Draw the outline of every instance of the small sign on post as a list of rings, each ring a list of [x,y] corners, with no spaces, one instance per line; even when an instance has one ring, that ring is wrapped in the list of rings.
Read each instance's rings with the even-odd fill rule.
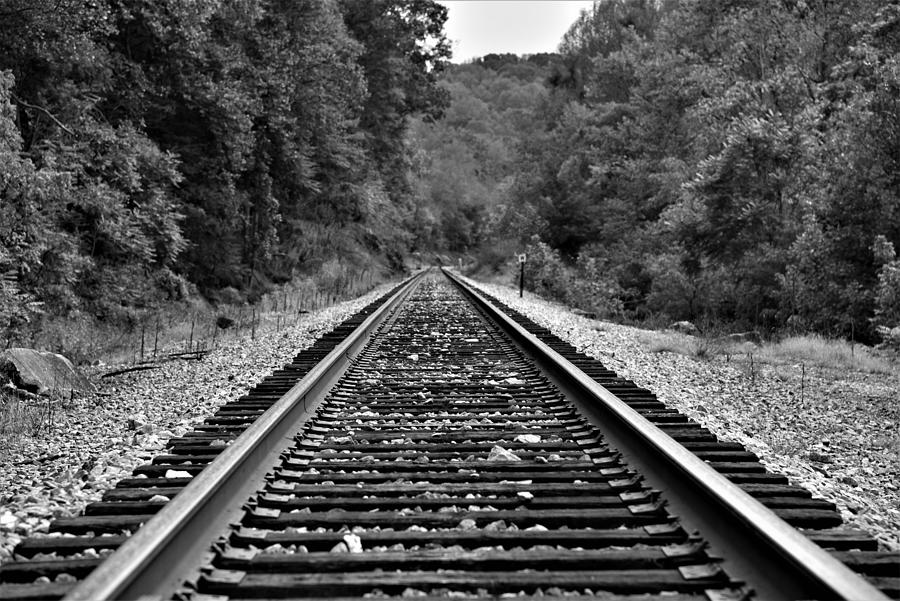
[[[524,285],[524,281],[525,265],[527,258],[525,253],[519,253],[518,256],[518,261],[520,265],[520,287],[519,294],[520,298],[523,297]]]

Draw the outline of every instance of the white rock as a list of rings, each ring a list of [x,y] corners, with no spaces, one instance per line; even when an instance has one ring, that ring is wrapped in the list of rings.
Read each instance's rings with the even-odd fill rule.
[[[363,553],[363,548],[361,539],[358,535],[354,534],[347,534],[343,536],[343,541],[350,553]]]
[[[166,471],[165,478],[191,478],[194,476],[189,472],[181,470],[173,470],[171,469]]]
[[[487,459],[488,462],[516,462],[521,461],[521,458],[516,455],[512,452],[498,445],[493,446]]]

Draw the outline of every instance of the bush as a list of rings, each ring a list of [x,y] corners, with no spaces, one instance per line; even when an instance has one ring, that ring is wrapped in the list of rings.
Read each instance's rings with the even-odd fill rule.
[[[622,314],[621,288],[600,259],[582,253],[573,266],[567,265],[557,250],[551,248],[545,243],[535,238],[526,250],[527,257],[525,287],[546,298],[551,298],[604,317]],[[517,273],[515,283],[519,283]]]
[[[570,271],[564,264],[559,252],[535,237],[526,249],[527,262],[525,269],[525,287],[538,295],[559,300],[564,300],[571,276]],[[518,284],[518,273],[514,282]]]
[[[600,317],[622,316],[624,310],[621,298],[623,292],[617,281],[609,275],[609,271],[601,260],[582,254],[578,258],[568,292],[567,302],[572,305],[595,313]]]

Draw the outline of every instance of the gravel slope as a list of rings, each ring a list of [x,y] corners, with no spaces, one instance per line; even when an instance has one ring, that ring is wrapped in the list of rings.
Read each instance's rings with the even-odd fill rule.
[[[690,416],[724,440],[739,442],[758,455],[769,469],[787,475],[791,481],[836,504],[848,525],[869,531],[888,550],[900,550],[900,374],[878,375],[806,369],[802,399],[800,392],[800,366],[756,366],[752,379],[745,365],[728,362],[722,357],[704,360],[668,352],[652,353],[639,341],[647,335],[640,329],[575,316],[565,307],[528,294],[521,300],[512,288],[468,280],[473,284],[498,298],[623,376],[655,392],[662,401]]]
[[[289,362],[294,356],[336,325],[394,286],[384,284],[362,297],[302,316],[294,327],[258,332],[255,341],[249,337],[220,339],[217,347],[201,361],[171,361],[154,370],[132,372],[101,380],[98,376],[113,370],[115,366],[106,366],[90,376],[101,392],[97,397],[75,399],[57,411],[51,427],[34,436],[23,435],[0,450],[0,561],[5,560],[19,541],[33,532],[45,531],[53,517],[77,515],[87,503],[98,500],[104,491],[161,452],[170,437],[181,435],[213,413],[221,405],[244,394],[273,370]],[[136,417],[136,430],[129,429],[129,420]]]

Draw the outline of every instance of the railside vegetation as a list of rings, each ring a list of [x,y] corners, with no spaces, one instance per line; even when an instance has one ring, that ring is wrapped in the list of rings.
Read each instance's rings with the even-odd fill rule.
[[[746,2],[711,0],[602,0],[573,24],[542,76],[543,90],[528,96],[534,80],[520,79],[533,66],[522,57],[494,55],[449,69],[442,82],[452,97],[447,120],[411,129],[422,140],[442,140],[423,185],[437,208],[452,189],[454,199],[444,231],[477,232],[477,240],[454,237],[455,244],[466,245],[486,271],[510,262],[513,252],[527,252],[526,287],[585,309],[626,320],[692,320],[769,333],[817,333],[871,343],[900,322],[900,108],[900,6],[871,0]],[[482,209],[471,210],[475,197],[491,200]],[[449,181],[457,169],[468,176]]]

